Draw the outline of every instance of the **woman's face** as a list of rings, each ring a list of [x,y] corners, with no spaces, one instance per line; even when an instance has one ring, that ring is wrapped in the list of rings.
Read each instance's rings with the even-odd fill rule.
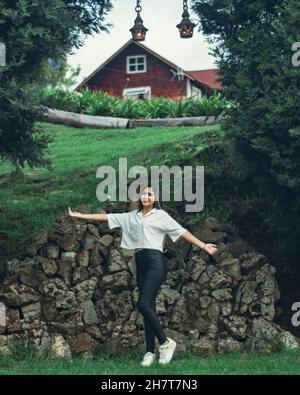
[[[148,187],[146,188],[145,188],[141,195],[141,200],[143,207],[148,209],[154,206],[155,199],[155,195],[153,190],[152,187]]]

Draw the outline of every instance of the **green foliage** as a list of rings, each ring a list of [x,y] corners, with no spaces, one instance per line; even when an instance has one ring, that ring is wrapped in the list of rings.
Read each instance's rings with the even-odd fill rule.
[[[232,216],[242,236],[247,236],[249,241],[256,245],[260,244],[263,250],[268,256],[281,257],[280,262],[291,260],[299,254],[300,222],[296,220],[300,213],[300,91],[299,67],[292,66],[292,43],[300,41],[298,25],[300,18],[300,3],[296,0],[258,0],[240,3],[233,0],[193,0],[193,9],[199,16],[203,32],[207,37],[209,42],[215,44],[211,53],[216,57],[224,88],[223,93],[225,99],[236,102],[236,106],[229,108],[226,113],[225,138],[229,145],[228,158],[232,164],[232,172],[228,177],[234,177],[234,188],[239,199],[236,205],[239,216]]]
[[[31,361],[36,359],[37,357],[37,348],[32,338],[26,334],[21,334],[19,338],[14,340],[10,343],[8,347],[15,361]]]
[[[90,115],[107,116],[113,115],[112,114],[112,110],[113,106],[117,105],[118,101],[118,100],[113,97],[108,96],[103,93],[104,92],[98,92],[100,93],[90,94],[86,94],[84,101],[85,103],[85,108],[83,108],[83,111]],[[74,96],[77,93],[73,93]]]
[[[200,116],[218,116],[224,112],[226,108],[233,108],[233,103],[226,101],[216,91],[212,97],[203,97],[199,99],[195,99],[191,98],[186,100],[175,101],[171,99],[160,97],[155,97],[149,100],[134,100],[132,99],[122,100],[116,97],[110,96],[101,91],[93,93],[82,88],[79,96],[77,92],[67,92],[60,89],[49,89],[44,91],[43,96],[43,104],[48,107],[68,111],[72,111],[84,113],[91,115],[120,117],[127,118],[136,118],[140,117],[151,118],[156,118]]]
[[[282,340],[279,334],[273,335],[272,336],[267,334],[260,334],[259,336],[251,337],[245,342],[244,346],[244,350],[248,353],[259,350],[260,352],[281,353],[288,350],[286,346]]]
[[[18,0],[13,2],[6,0],[0,0],[0,41],[6,45],[6,67],[0,67],[0,153],[2,160],[9,160],[15,167],[17,173],[22,173],[21,169],[26,161],[30,166],[45,165],[49,164],[44,155],[49,139],[40,128],[35,127],[35,122],[40,119],[44,109],[39,105],[38,96],[39,86],[45,79],[45,63],[49,59],[57,59],[63,62],[74,47],[80,47],[83,43],[83,35],[107,30],[109,26],[103,23],[106,13],[113,7],[110,0],[81,1],[71,0],[55,0],[51,1],[39,0],[32,2],[25,0]]]
[[[73,68],[69,65],[65,59],[51,60],[53,59],[47,59],[42,65],[40,74],[39,79],[39,84],[41,87],[54,89],[56,88],[65,89],[69,89],[76,84],[77,77],[80,73],[80,66]]]
[[[15,167],[17,172],[21,172],[19,166],[23,167],[26,161],[29,166],[40,165],[47,166],[50,170],[50,161],[43,156],[43,152],[51,141],[51,138],[46,134],[44,134],[42,128],[34,125],[35,120],[41,116],[43,109],[40,105],[40,97],[34,85],[19,86],[15,79],[12,79],[3,86],[0,85],[0,101],[1,105],[0,118],[0,133],[1,137],[0,150],[0,157],[2,161],[9,160]]]
[[[79,112],[81,107],[80,104],[80,100],[79,96],[75,94],[75,95],[71,92],[64,91],[60,89],[47,89],[42,92],[42,102],[46,107],[50,108],[54,108],[58,106],[60,110],[74,112]]]

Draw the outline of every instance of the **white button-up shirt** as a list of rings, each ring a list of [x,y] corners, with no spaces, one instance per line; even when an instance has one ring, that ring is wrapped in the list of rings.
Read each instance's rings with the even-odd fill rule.
[[[122,233],[121,247],[128,249],[147,248],[157,249],[163,252],[164,243],[166,234],[170,236],[173,242],[176,242],[180,237],[187,230],[177,222],[163,209],[158,209],[154,207],[147,214],[142,217],[142,211],[135,210],[124,213],[107,213],[108,223],[108,227],[112,229],[117,227],[121,227]]]

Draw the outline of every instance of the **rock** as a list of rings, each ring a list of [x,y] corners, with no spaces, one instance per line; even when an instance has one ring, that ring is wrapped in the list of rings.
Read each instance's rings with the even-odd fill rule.
[[[60,335],[56,335],[52,338],[50,354],[50,358],[54,359],[59,358],[71,358],[71,352],[70,347],[64,338]]]
[[[251,252],[243,254],[239,256],[242,272],[243,274],[247,273],[260,265],[264,263],[266,263],[266,258],[264,255],[256,253],[255,251],[251,251]]]
[[[262,337],[266,336],[267,337],[272,338],[276,337],[279,333],[278,327],[273,323],[268,321],[262,317],[258,317],[253,319],[250,324],[251,332],[251,334],[255,337]]]
[[[227,245],[226,250],[229,254],[231,254],[233,258],[239,258],[241,255],[249,253],[249,247],[248,243],[242,240],[237,240]]]
[[[78,325],[78,322],[71,321],[67,322],[57,322],[53,321],[48,323],[48,329],[50,333],[59,333],[63,336],[67,338],[70,336],[72,336],[81,331],[84,329],[84,325],[81,321],[81,325]]]
[[[233,307],[231,303],[229,302],[221,302],[220,305],[220,311],[223,316],[228,316],[232,314]]]
[[[86,250],[91,250],[96,246],[99,241],[99,237],[97,237],[89,233],[86,233],[83,240],[83,248]]]
[[[285,331],[283,331],[279,333],[279,337],[282,342],[285,346],[286,348],[290,349],[294,349],[299,348],[300,344],[298,339],[289,332]]]
[[[101,341],[103,340],[103,336],[102,336],[101,332],[97,326],[87,326],[85,329],[86,332],[93,338],[99,341]]]
[[[62,252],[61,254],[61,258],[64,262],[65,261],[75,262],[75,258],[77,254],[76,252]]]
[[[222,230],[222,227],[220,223],[217,219],[210,217],[205,220],[205,225],[209,230],[214,232]]]
[[[203,336],[204,337],[200,337],[198,341],[192,344],[191,350],[195,355],[200,356],[205,356],[214,352],[215,346],[215,341],[209,338],[207,338]]]
[[[240,351],[242,350],[242,346],[241,342],[238,341],[233,339],[234,338],[227,338],[225,339],[219,339],[216,343],[216,351],[220,353],[235,351]]]
[[[105,350],[114,355],[120,355],[141,345],[145,346],[143,317],[137,307],[139,294],[134,250],[128,250],[120,247],[121,239],[120,229],[109,230],[107,223],[80,220],[64,216],[57,220],[52,230],[42,232],[27,248],[29,256],[10,259],[6,265],[6,272],[0,283],[0,302],[5,304],[5,324],[0,323],[0,352],[8,351],[10,342],[24,334],[31,336],[40,353],[44,346],[50,347],[52,357],[71,356],[73,352],[90,358],[98,350]],[[168,336],[176,340],[179,353],[191,347],[199,356],[214,352],[237,351],[250,349],[270,352],[281,349],[285,345],[289,348],[296,348],[299,340],[273,323],[280,295],[275,275],[276,271],[264,255],[258,253],[245,242],[224,231],[224,227],[215,218],[208,218],[204,224],[198,219],[189,220],[184,226],[201,239],[218,245],[218,253],[212,256],[182,240],[174,244],[170,238],[166,238],[165,249],[168,268],[167,276],[158,293],[155,306],[161,322]],[[98,212],[127,212],[130,202],[112,204]],[[91,212],[89,205],[85,210]],[[175,216],[177,212],[169,210]]]
[[[8,308],[6,311],[6,328],[8,333],[14,333],[21,332],[22,330],[22,324],[20,318],[19,309],[12,309]]]
[[[94,293],[96,288],[97,283],[97,279],[94,277],[92,277],[88,280],[86,280],[76,285],[74,288],[77,300],[81,302],[86,300],[88,299],[92,299]]]
[[[26,268],[20,268],[19,275],[19,282],[29,287],[36,289],[41,282],[47,279],[47,276],[43,273],[42,272],[37,270],[32,267],[28,267]]]
[[[56,241],[59,247],[66,252],[77,252],[79,249],[80,245],[75,235],[73,234],[67,234],[63,236],[58,238],[57,241]]]
[[[160,290],[156,299],[156,310],[158,314],[163,313],[167,313],[169,310],[170,306],[173,306],[180,297],[180,293],[175,290],[171,289],[168,285],[163,285]]]
[[[54,321],[56,318],[58,313],[54,305],[55,304],[49,303],[44,303],[42,306],[43,317],[45,321]]]
[[[247,327],[247,321],[245,317],[243,317],[231,315],[232,316],[222,318],[221,321],[222,323],[230,334],[231,334],[233,338],[241,340],[245,339],[246,335]]]
[[[87,333],[83,332],[75,336],[70,339],[70,343],[71,349],[75,354],[82,354],[93,355],[95,350],[95,347],[94,342],[90,335]]]
[[[209,284],[212,289],[225,288],[229,286],[230,285],[232,281],[230,277],[224,273],[220,271],[219,271],[215,273],[214,274],[211,279]]]
[[[112,250],[109,258],[108,267],[109,273],[120,272],[118,271],[124,270],[128,270],[128,267],[126,262],[118,250]]]
[[[215,231],[211,231],[207,226],[203,225],[192,225],[190,226],[191,230],[191,234],[192,233],[199,239],[205,243],[209,243],[218,244],[219,242],[223,242],[227,238],[227,234],[225,232]]]
[[[87,228],[90,234],[95,236],[96,238],[100,238],[99,231],[96,225],[91,224],[87,224]]]
[[[227,258],[220,263],[220,265],[226,274],[238,282],[239,281],[242,279],[242,275],[241,270],[239,259],[229,258]]]
[[[25,319],[34,318],[39,318],[41,314],[41,306],[40,302],[38,302],[24,306],[21,307],[21,310],[23,315]]]
[[[24,263],[18,259],[16,258],[14,258],[6,262],[6,268],[9,275],[13,275],[17,273],[19,273],[20,267],[22,265],[24,265]]]
[[[189,340],[194,343],[196,339],[197,341],[199,337],[199,335],[200,333],[198,329],[191,329],[188,334],[188,340]]]
[[[64,260],[60,259],[62,260],[58,260],[59,271],[58,273],[64,280],[64,281],[68,287],[69,286],[71,285],[71,279],[73,270],[75,266],[75,262],[74,261]]]
[[[90,261],[90,265],[95,266],[101,266],[102,262],[103,264],[105,260],[103,254],[102,256],[101,251],[99,247],[99,244],[98,244],[92,249],[91,253],[89,261]]]
[[[134,256],[135,250],[133,249],[129,249],[121,248],[120,246],[120,251],[122,256],[125,260],[126,261],[133,261],[134,263],[135,254]]]
[[[79,252],[78,252],[76,256],[76,263],[81,267],[88,267],[89,263],[89,251],[87,250],[83,250]]]
[[[202,273],[206,270],[207,266],[206,262],[200,257],[198,256],[193,256],[190,260],[188,265],[188,269],[191,277],[194,282],[198,281]]]
[[[2,288],[2,290],[0,286],[0,300],[6,305],[12,307],[16,307],[35,302],[39,301],[39,296],[37,292],[32,288],[22,284],[20,285],[15,283],[8,286]]]
[[[12,356],[12,352],[8,346],[0,346],[0,356],[1,354],[8,357]]]
[[[122,271],[123,272],[118,272],[111,275],[104,276],[102,279],[102,284],[103,288],[107,288],[111,289],[115,292],[117,292],[128,289],[129,283],[130,275],[128,272]]]
[[[85,268],[79,267],[75,267],[72,272],[71,281],[72,286],[89,279],[89,272]],[[100,274],[102,273],[101,271]]]
[[[57,245],[49,243],[46,244],[45,243],[41,249],[40,249],[39,253],[40,255],[50,259],[55,259],[59,258],[59,248]]]
[[[197,317],[193,322],[192,326],[197,329],[198,334],[204,334],[208,333],[209,329],[209,324],[208,320],[200,317]]]
[[[30,240],[26,250],[28,255],[33,257],[33,256],[37,255],[38,250],[43,244],[47,243],[48,236],[48,232],[49,231],[41,229],[43,230],[38,231]]]
[[[55,261],[56,260],[51,259],[42,261],[42,267],[45,274],[49,277],[54,276],[58,271],[58,267]]]
[[[87,301],[82,302],[83,316],[84,323],[88,325],[97,324],[98,320],[97,314],[95,310],[94,306],[91,300],[87,300]]]
[[[230,288],[224,288],[226,289],[221,288],[216,290],[215,290],[210,294],[218,301],[227,301],[232,299],[232,292]]]
[[[112,244],[114,240],[112,236],[108,234],[106,234],[100,238],[99,242],[100,244],[100,249],[101,247],[108,248],[112,245]]]

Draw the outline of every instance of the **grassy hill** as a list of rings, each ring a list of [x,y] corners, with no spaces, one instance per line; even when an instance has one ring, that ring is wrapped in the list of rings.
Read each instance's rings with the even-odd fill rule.
[[[106,204],[97,200],[96,193],[96,188],[100,181],[96,176],[96,171],[99,166],[109,165],[118,170],[120,157],[127,158],[128,170],[131,166],[138,165],[147,167],[150,174],[150,166],[159,166],[165,164],[169,166],[180,165],[205,165],[192,159],[194,153],[222,138],[221,126],[217,125],[200,127],[191,127],[169,128],[164,127],[103,130],[85,128],[81,129],[44,123],[44,126],[48,134],[54,137],[46,156],[51,158],[53,165],[53,169],[40,168],[32,169],[27,165],[24,170],[25,178],[11,181],[9,175],[13,168],[7,164],[1,164],[0,170],[0,265],[8,258],[25,251],[26,244],[32,235],[41,228],[49,229],[57,217],[67,213],[68,206],[74,207],[80,204],[91,204],[93,209]],[[206,207],[202,212],[195,214],[185,214],[184,218],[209,215]]]

